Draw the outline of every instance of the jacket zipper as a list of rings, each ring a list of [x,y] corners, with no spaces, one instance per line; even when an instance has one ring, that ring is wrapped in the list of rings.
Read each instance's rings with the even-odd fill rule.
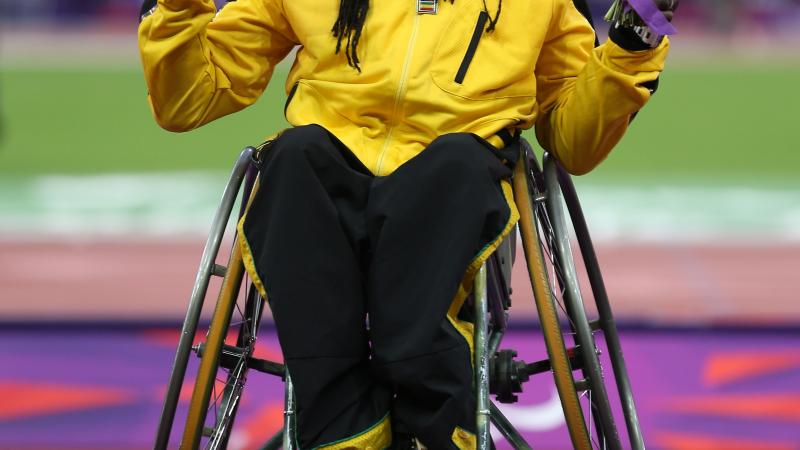
[[[405,95],[407,87],[406,85],[408,76],[408,71],[413,54],[419,26],[420,14],[415,14],[411,37],[410,37],[404,62],[397,90],[395,94],[394,105],[390,122],[392,124],[389,128],[382,148],[378,160],[376,170],[376,175],[381,176],[382,165],[387,151],[392,140],[393,131],[397,125],[397,121],[402,100]]]
[[[481,11],[478,18],[473,34],[464,57],[455,77],[454,81],[459,84],[463,83],[467,71],[476,51],[482,35],[483,34],[485,25],[489,18],[487,11]]]

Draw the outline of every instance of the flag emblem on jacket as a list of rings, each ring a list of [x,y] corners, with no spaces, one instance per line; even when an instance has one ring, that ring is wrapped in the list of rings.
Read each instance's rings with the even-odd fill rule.
[[[418,14],[436,14],[437,10],[438,0],[417,0],[417,10]]]

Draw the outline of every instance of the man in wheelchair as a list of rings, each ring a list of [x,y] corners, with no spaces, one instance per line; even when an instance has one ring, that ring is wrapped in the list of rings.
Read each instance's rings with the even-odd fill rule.
[[[600,163],[623,135],[633,115],[647,102],[667,56],[668,39],[642,39],[642,25],[612,24],[611,40],[593,49],[594,30],[570,0],[507,2],[496,0],[319,1],[239,0],[218,11],[211,0],[161,0],[144,2],[138,40],[153,113],[160,126],[172,131],[187,131],[252,104],[265,89],[276,64],[297,48],[287,82],[286,118],[293,127],[269,139],[259,150],[259,187],[238,229],[246,270],[263,297],[269,299],[287,366],[295,386],[299,424],[296,439],[300,448],[412,448],[411,435],[431,449],[475,448],[475,396],[472,390],[471,324],[457,317],[477,269],[512,228],[518,217],[508,182],[516,157],[519,132],[535,125],[538,141],[572,174],[586,173]],[[670,19],[678,0],[656,0],[655,4]]]

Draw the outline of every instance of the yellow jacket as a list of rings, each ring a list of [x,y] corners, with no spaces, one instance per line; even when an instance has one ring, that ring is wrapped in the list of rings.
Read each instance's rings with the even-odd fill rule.
[[[335,54],[336,39],[330,31],[338,15],[339,0],[237,0],[217,13],[211,0],[159,0],[157,9],[139,24],[139,45],[153,113],[161,126],[174,132],[192,129],[252,104],[264,90],[277,63],[299,46],[285,86],[292,95],[285,114],[291,125],[320,124],[340,138],[375,175],[386,175],[414,156],[438,135],[454,132],[472,132],[500,146],[496,133],[503,129],[527,129],[534,125],[540,145],[555,154],[571,173],[587,173],[603,159],[624,134],[631,114],[641,109],[651,94],[642,84],[659,77],[670,44],[665,40],[657,49],[630,53],[610,41],[593,49],[593,30],[569,0],[505,0],[495,31],[482,33],[473,56],[467,50],[484,4],[483,0],[439,0],[438,15],[418,15],[415,0],[372,0],[358,48],[361,72],[347,65],[345,51]],[[488,10],[494,16],[499,0],[487,0]]]

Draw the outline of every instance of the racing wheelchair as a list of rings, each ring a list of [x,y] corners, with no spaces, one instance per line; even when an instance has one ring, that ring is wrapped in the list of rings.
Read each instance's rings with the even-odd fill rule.
[[[519,145],[520,156],[512,180],[515,202],[520,213],[518,233],[513,231],[481,268],[474,281],[474,288],[463,308],[470,308],[474,329],[474,386],[477,396],[477,450],[493,449],[490,422],[515,449],[533,448],[490,398],[491,394],[500,403],[514,403],[530,377],[551,373],[564,415],[571,446],[576,449],[644,449],[644,442],[613,316],[589,233],[572,181],[556,160],[545,152],[540,165],[530,145],[522,138]],[[262,445],[262,449],[297,449],[292,438],[296,425],[293,383],[283,364],[253,356],[265,301],[247,278],[238,244],[234,243],[225,266],[217,262],[222,241],[241,190],[241,217],[257,182],[257,158],[260,148],[245,147],[236,163],[211,226],[194,285],[170,377],[156,437],[155,449],[167,449],[190,357],[200,358],[187,414],[180,429],[182,449],[227,449],[246,379],[253,370],[282,378],[286,387],[283,429]],[[511,265],[515,259],[516,237],[520,236],[548,358],[530,363],[518,359],[516,350],[501,348],[511,305]],[[206,336],[194,345],[201,312],[212,277],[223,278]],[[626,428],[624,435],[618,430],[600,352],[606,351]],[[579,270],[587,275],[594,306],[586,309],[578,278]],[[581,258],[574,259],[571,234],[576,238]]]

